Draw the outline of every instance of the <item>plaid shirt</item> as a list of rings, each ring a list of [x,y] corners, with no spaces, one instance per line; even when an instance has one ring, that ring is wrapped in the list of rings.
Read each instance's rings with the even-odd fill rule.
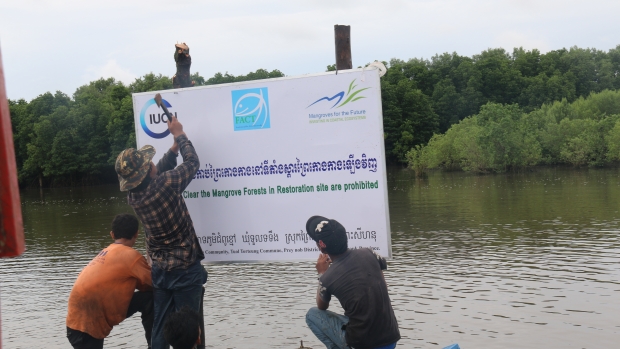
[[[194,177],[199,167],[199,159],[192,144],[184,134],[176,138],[184,162],[175,168],[177,155],[169,150],[157,164],[158,176],[151,180],[147,188],[141,191],[128,193],[128,202],[135,212],[144,226],[148,251],[154,265],[163,270],[169,271],[180,268],[185,269],[198,260],[204,259],[204,254],[197,238],[191,218],[183,198],[182,193]]]

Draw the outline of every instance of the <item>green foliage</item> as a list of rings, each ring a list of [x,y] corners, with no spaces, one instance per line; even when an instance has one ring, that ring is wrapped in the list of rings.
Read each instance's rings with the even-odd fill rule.
[[[202,86],[206,84],[206,82],[205,78],[200,75],[199,72],[194,72],[196,73],[191,74],[190,79],[196,84],[193,86]]]
[[[606,90],[599,93],[593,93],[587,98],[581,97],[573,103],[573,107],[575,113],[574,118],[591,118],[599,120],[604,118],[609,115],[620,114],[620,101],[617,91]]]
[[[481,131],[477,139],[478,144],[483,150],[487,163],[487,167],[491,170],[500,172],[510,169],[527,167],[537,164],[541,158],[541,148],[535,136],[534,130],[528,123],[518,105],[504,105],[493,103],[488,103],[482,107],[476,119]]]
[[[386,151],[386,157],[392,162],[406,162],[406,154],[413,146],[425,144],[438,129],[437,115],[433,111],[430,98],[423,94],[421,90],[413,88],[411,80],[401,80],[392,85],[388,80],[382,80],[381,84],[384,121],[384,132]]]
[[[443,133],[467,117],[480,113],[482,106],[492,103],[508,105],[518,104],[523,112],[528,113],[540,109],[544,103],[559,116],[566,112],[561,105],[557,106],[553,102],[565,100],[564,105],[583,100],[592,93],[618,89],[620,85],[620,44],[616,48],[606,52],[593,49],[582,49],[575,47],[552,51],[542,54],[537,50],[526,51],[522,48],[516,48],[510,53],[502,49],[489,49],[471,57],[460,56],[456,53],[446,53],[434,56],[430,60],[414,59],[407,61],[396,59],[390,61],[387,75],[381,79],[397,86],[400,80],[410,81],[409,88],[419,90],[425,95],[431,98],[431,108],[437,116],[438,131]],[[614,100],[609,100],[609,95],[602,94],[597,97],[608,101],[586,101],[584,106],[571,108],[572,118],[584,115],[595,118],[618,113]],[[404,157],[402,153],[404,148],[396,142],[386,140],[386,153],[399,155],[388,155],[388,160],[395,162],[401,161]],[[387,114],[384,104],[384,127],[388,129],[402,117],[393,113],[394,108],[390,107],[392,113]],[[495,166],[510,168],[516,164],[504,162],[496,158]],[[414,146],[419,139],[429,139],[412,132]],[[589,110],[591,105],[600,110]],[[537,157],[535,148],[532,157]],[[396,117],[396,121],[389,119]]]
[[[132,93],[170,89],[173,83],[169,77],[150,73],[137,79],[127,86],[112,79],[100,79],[78,88],[72,98],[60,92],[42,94],[28,103],[24,100],[9,101],[13,129],[15,150],[20,185],[28,185],[37,182],[53,185],[93,184],[117,179],[113,167],[117,156],[123,149],[136,146]],[[282,72],[275,70],[270,72],[261,69],[243,76],[227,77],[235,81],[243,81],[283,76]],[[194,73],[191,78],[198,86],[227,81],[219,81],[221,73],[206,81],[199,73]]]
[[[560,126],[566,129],[566,135],[560,151],[560,159],[566,163],[575,166],[602,166],[614,161],[614,157],[609,157],[610,153],[608,140],[611,131],[619,119],[617,115],[614,115],[597,120],[590,118],[570,120],[566,119],[562,120]]]
[[[452,138],[452,145],[457,156],[453,162],[447,168],[454,171],[459,165],[464,171],[479,172],[486,172],[489,167],[488,156],[478,141],[479,137],[482,132],[482,127],[478,124],[476,119],[464,119],[458,124],[461,126],[452,132],[448,132]],[[435,162],[439,162],[439,159]]]
[[[620,161],[620,121],[616,121],[613,127],[610,131],[605,138],[605,140],[607,147],[607,152],[606,157],[611,161]]]
[[[164,90],[173,88],[172,79],[161,74],[155,75],[152,73],[150,73],[138,78],[132,83],[129,86],[131,93],[138,93],[143,92]]]
[[[444,134],[437,134],[433,136],[426,146],[418,147],[411,150],[407,155],[408,162],[410,167],[417,171],[435,168],[441,168],[447,170],[454,170],[461,169],[473,172],[486,172],[489,168],[487,156],[478,142],[482,129],[478,124],[476,117],[465,119],[452,127]]]
[[[29,181],[37,178],[42,175],[43,169],[42,164],[45,159],[45,153],[31,152],[31,144],[36,142],[38,126],[42,117],[52,114],[56,109],[63,108],[67,108],[71,105],[71,101],[69,97],[58,90],[54,95],[48,92],[39,96],[28,103],[24,100],[20,100],[15,102],[9,100],[9,106],[11,114],[16,160],[18,171],[18,177],[21,182]],[[48,137],[51,142],[53,135],[53,134]],[[33,160],[40,159],[40,161]]]
[[[527,113],[515,104],[510,105],[491,103],[482,106],[479,114],[467,118],[451,127],[444,135],[434,135],[426,146],[412,148],[407,155],[408,165],[416,171],[434,168],[457,169],[474,172],[498,172],[521,169],[541,164],[565,164],[575,166],[604,166],[620,159],[620,91],[610,91],[606,90],[568,104],[566,99]]]
[[[511,53],[501,49],[489,49],[471,57],[461,56],[456,53],[446,53],[426,59],[390,60],[386,74],[381,80],[385,149],[388,163],[407,163],[422,173],[428,168],[460,169],[476,172],[505,171],[541,164],[568,164],[576,166],[601,166],[620,159],[620,127],[615,124],[620,112],[620,100],[615,90],[620,89],[620,45],[608,52],[575,47],[541,53],[537,50],[514,49]],[[9,101],[20,184],[26,185],[38,180],[49,184],[88,183],[114,178],[113,166],[116,156],[122,149],[135,146],[133,107],[131,94],[172,88],[172,80],[166,76],[148,73],[127,86],[112,79],[101,79],[79,87],[71,98],[60,92],[43,94],[29,102],[23,100]],[[282,77],[283,72],[259,69],[246,75],[217,74],[205,80],[197,71],[190,77],[198,86]],[[328,65],[327,71],[335,70],[335,65]]]
[[[270,72],[264,69],[258,69],[257,71],[248,73],[247,75],[242,75],[236,76],[232,75],[227,72],[225,74],[217,73],[211,78],[206,81],[205,85],[209,85],[226,83],[230,83],[271,78],[284,77],[285,75],[280,71],[276,69]]]

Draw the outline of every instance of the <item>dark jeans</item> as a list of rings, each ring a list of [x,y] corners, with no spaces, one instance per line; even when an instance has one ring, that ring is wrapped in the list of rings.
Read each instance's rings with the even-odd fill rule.
[[[141,312],[141,319],[145,332],[145,336],[149,348],[151,348],[151,340],[153,325],[154,315],[153,292],[149,291],[150,292],[135,292],[130,302],[126,317],[128,318],[137,312]],[[67,327],[67,337],[71,345],[76,349],[102,349],[103,347],[104,339],[98,339],[93,337],[86,333],[76,330]]]
[[[168,349],[169,345],[165,340],[163,334],[163,327],[168,316],[171,312],[179,310],[186,305],[198,313],[203,314],[200,310],[202,303],[203,289],[203,285],[207,280],[207,273],[203,266],[198,261],[185,269],[178,269],[170,271],[165,271],[153,265],[152,268],[152,280],[154,289],[153,293],[154,297],[154,319],[152,339],[152,349]]]
[[[86,333],[76,330],[70,329],[72,328],[67,327],[67,337],[69,341],[73,348],[78,349],[103,349],[104,339],[98,339],[93,337]]]
[[[141,321],[145,332],[145,336],[149,349],[151,348],[151,342],[154,319],[154,295],[152,291],[147,292],[135,292],[130,302],[127,313],[127,318],[131,316],[137,312],[141,312]]]

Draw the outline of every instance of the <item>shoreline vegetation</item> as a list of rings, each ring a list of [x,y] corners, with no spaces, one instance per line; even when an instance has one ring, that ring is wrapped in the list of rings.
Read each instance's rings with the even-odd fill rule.
[[[476,173],[503,172],[541,165],[608,166],[620,162],[620,61],[620,45],[608,51],[574,47],[541,53],[535,49],[529,51],[517,47],[510,53],[503,49],[489,49],[471,57],[450,53],[436,55],[429,59],[390,60],[387,73],[381,80],[385,149],[388,165],[407,165],[422,176],[428,169],[461,170]],[[116,156],[122,149],[135,146],[134,118],[131,94],[173,88],[170,77],[149,73],[126,85],[111,78],[94,81],[78,88],[71,97],[59,91],[45,93],[28,102],[24,100],[9,100],[20,186],[69,186],[111,183],[117,181],[113,166]],[[236,76],[218,73],[207,80],[195,72],[192,77],[197,86],[281,77],[285,76],[281,71],[260,69],[245,75]],[[332,64],[327,70],[336,70]]]
[[[570,104],[566,99],[550,104],[545,104],[539,109],[526,113],[517,105],[506,105],[494,103],[488,103],[482,106],[480,112],[451,126],[445,134],[435,134],[426,145],[417,145],[406,154],[408,166],[421,176],[429,169],[458,170],[477,173],[502,172],[520,170],[530,167],[544,165],[569,165],[575,167],[598,167],[616,165],[620,159],[620,91],[605,90],[599,93],[593,93],[585,98],[581,97]]]

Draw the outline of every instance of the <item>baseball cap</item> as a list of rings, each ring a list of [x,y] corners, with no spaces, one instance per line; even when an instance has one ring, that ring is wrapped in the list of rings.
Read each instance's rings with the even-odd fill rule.
[[[333,219],[329,219],[325,217],[319,215],[310,217],[306,223],[306,232],[313,240],[317,241],[329,235],[336,234],[346,234],[346,231],[343,225],[337,221]]]

